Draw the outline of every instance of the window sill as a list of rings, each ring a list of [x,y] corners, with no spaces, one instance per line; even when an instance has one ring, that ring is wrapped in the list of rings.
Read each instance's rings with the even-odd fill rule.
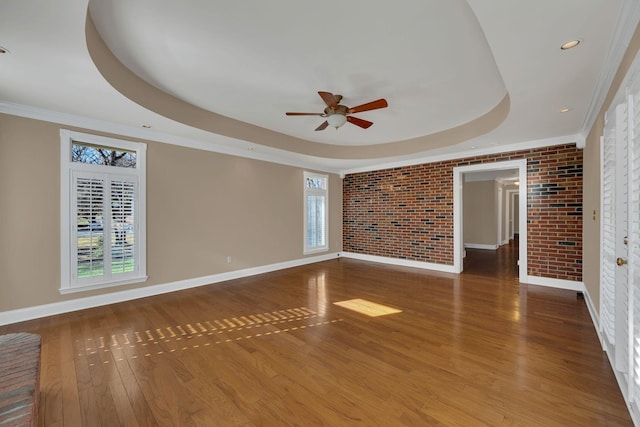
[[[148,279],[148,276],[142,276],[140,277],[135,277],[117,281],[94,284],[80,286],[66,287],[61,287],[59,290],[60,294],[68,294],[87,291],[96,290],[131,284],[139,283],[144,282]]]
[[[307,255],[317,253],[324,252],[328,252],[329,248],[328,247],[325,247],[321,248],[307,249],[303,251],[303,255]]]

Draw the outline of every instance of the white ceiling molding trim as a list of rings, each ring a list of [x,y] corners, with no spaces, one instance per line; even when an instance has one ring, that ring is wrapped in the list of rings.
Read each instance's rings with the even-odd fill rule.
[[[152,141],[252,159],[290,166],[337,174],[343,177],[348,174],[437,162],[475,156],[495,154],[574,143],[578,144],[584,137],[578,134],[497,146],[483,149],[477,149],[422,156],[416,158],[373,164],[360,167],[345,169],[341,167],[342,162],[336,161],[336,167],[327,167],[330,162],[326,159],[300,155],[296,160],[291,160],[291,153],[276,149],[257,145],[216,134],[218,142],[204,141],[105,121],[23,105],[9,103],[0,101],[0,113],[33,119],[68,126],[78,127],[91,131],[103,132],[134,139]]]
[[[579,134],[544,139],[497,146],[484,149],[476,149],[465,151],[459,151],[404,160],[345,170],[340,171],[341,176],[354,173],[367,172],[385,169],[431,163],[450,160],[460,159],[485,155],[497,154],[559,145],[572,144],[577,144],[581,137]]]
[[[64,113],[28,106],[0,101],[0,113],[58,124],[64,126],[70,126],[85,129],[89,131],[102,132],[133,139],[164,143],[223,154],[270,162],[294,167],[311,169],[331,173],[339,173],[339,168],[327,167],[327,161],[309,156],[301,156],[296,160],[291,159],[291,153],[238,140],[228,137],[217,135],[212,135],[220,141],[214,142],[204,141],[151,130]]]
[[[640,1],[636,0],[625,0],[621,8],[617,22],[614,31],[615,31],[608,50],[590,105],[582,127],[582,133],[587,136],[602,107],[611,85],[628,47],[630,41],[640,21]]]

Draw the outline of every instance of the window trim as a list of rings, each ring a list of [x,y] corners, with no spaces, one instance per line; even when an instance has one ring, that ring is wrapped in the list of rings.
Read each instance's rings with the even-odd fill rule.
[[[329,251],[329,175],[315,173],[304,171],[303,186],[303,255]],[[311,194],[320,195],[325,197],[324,210],[324,216],[325,220],[324,227],[324,245],[311,247],[308,246],[308,209],[307,196]],[[317,178],[324,179],[326,184],[326,188],[322,190],[307,188],[306,184],[307,178]]]
[[[61,180],[60,195],[61,205],[60,228],[61,232],[60,247],[61,279],[59,293],[64,294],[92,290],[143,282],[147,280],[146,267],[146,144],[60,129],[61,165],[60,174]],[[138,274],[121,279],[95,282],[84,285],[72,284],[71,262],[74,258],[72,253],[71,226],[73,209],[71,205],[73,186],[72,176],[74,171],[84,171],[103,172],[112,175],[128,175],[137,177],[138,187],[137,210],[136,214],[139,245],[137,249]],[[72,146],[73,142],[79,142],[127,150],[136,152],[136,168],[119,168],[115,169],[111,166],[92,165],[72,162]]]

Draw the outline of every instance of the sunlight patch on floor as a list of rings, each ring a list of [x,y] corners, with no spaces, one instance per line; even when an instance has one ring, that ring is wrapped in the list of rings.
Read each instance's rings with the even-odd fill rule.
[[[210,347],[216,345],[263,337],[328,325],[343,321],[343,319],[337,319],[314,322],[310,320],[317,317],[316,312],[306,307],[293,308],[206,321],[194,322],[171,326],[157,327],[136,331],[119,331],[119,333],[108,334],[95,338],[76,339],[77,357],[91,357],[90,368],[99,362],[106,364],[155,355],[160,355],[183,351]],[[111,354],[113,359],[106,357],[105,354]]]
[[[351,300],[335,302],[334,304],[357,312],[371,317],[383,316],[384,315],[393,314],[402,312],[402,310],[396,309],[391,307],[361,299],[355,299]]]

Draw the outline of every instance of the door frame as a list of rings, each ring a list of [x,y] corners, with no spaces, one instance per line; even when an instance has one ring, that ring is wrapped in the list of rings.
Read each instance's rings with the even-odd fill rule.
[[[520,183],[519,190],[519,221],[521,229],[519,233],[519,282],[527,282],[528,269],[527,254],[527,243],[528,237],[526,223],[527,225],[527,205],[526,201],[527,191],[527,159],[514,160],[453,167],[454,194],[454,273],[461,273],[463,269],[464,242],[463,241],[463,204],[462,200],[463,186],[463,175],[466,173],[481,172],[499,170],[517,169]]]
[[[497,188],[497,211],[496,209],[497,216],[497,243],[499,247],[503,245],[503,215],[504,199],[503,201],[504,194],[503,189],[501,186]],[[494,183],[494,189],[495,187],[495,181]]]
[[[514,213],[515,197],[516,194],[519,194],[519,189],[510,189],[506,191],[507,196],[506,203],[506,207],[507,219],[506,217],[505,227],[508,240],[514,239],[515,235],[515,217]]]

